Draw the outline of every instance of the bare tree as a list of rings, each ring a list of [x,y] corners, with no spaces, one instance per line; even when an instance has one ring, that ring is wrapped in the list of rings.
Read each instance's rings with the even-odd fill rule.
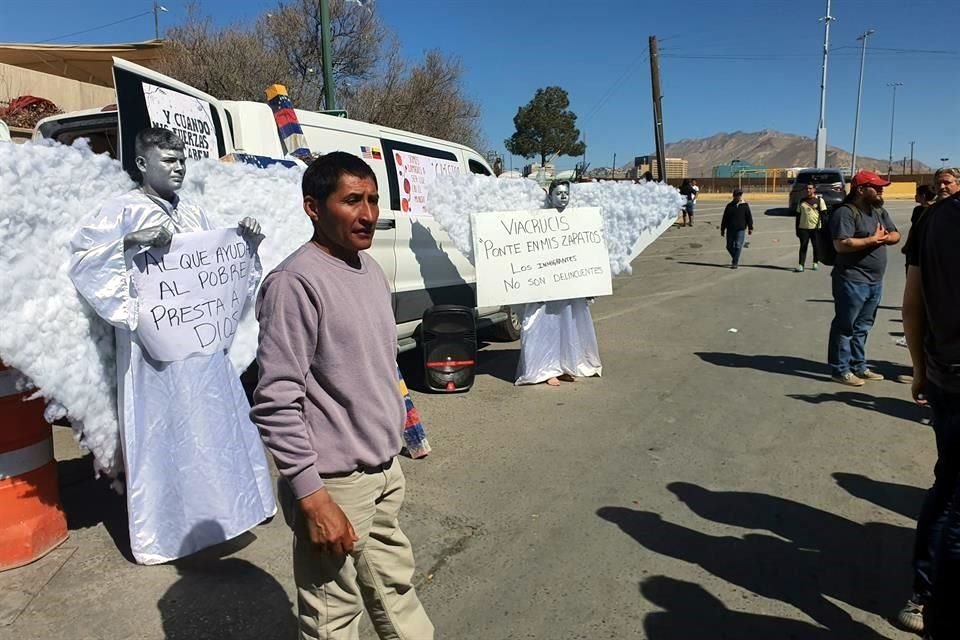
[[[376,13],[347,0],[330,0],[332,65],[339,103],[349,111],[352,118],[459,142],[477,148],[482,146],[479,105],[463,94],[461,62],[435,51],[428,52],[421,63],[412,65],[403,60],[397,40],[382,24]],[[284,84],[297,108],[318,110],[324,107],[319,0],[288,0],[250,25],[233,25],[217,30],[210,19],[202,15],[197,4],[189,4],[186,22],[168,29],[160,71],[222,99],[263,101],[265,88],[276,83]]]
[[[389,55],[383,73],[345,96],[345,103],[352,117],[366,121],[461,143],[475,148],[483,145],[479,124],[480,106],[464,95],[462,89],[463,66],[459,60],[445,58],[437,51],[429,51],[422,62],[411,67],[399,55],[398,48],[395,44]]]
[[[160,71],[223,99],[262,100],[267,86],[277,83],[286,85],[291,98],[299,107],[316,110],[323,108],[322,49],[318,0],[294,0],[279,5],[277,9],[261,16],[251,25],[232,25],[218,30],[213,27],[210,17],[201,14],[198,3],[188,4],[186,22],[167,30]],[[381,56],[382,41],[388,37],[376,14],[343,0],[330,0],[333,79],[338,86],[361,83],[371,76]]]

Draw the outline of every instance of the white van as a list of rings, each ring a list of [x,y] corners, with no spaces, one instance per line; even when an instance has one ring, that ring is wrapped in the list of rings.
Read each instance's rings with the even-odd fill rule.
[[[445,232],[423,208],[422,190],[434,174],[445,172],[493,174],[488,164],[477,152],[465,146],[407,132],[325,114],[295,110],[312,153],[345,151],[364,158],[375,172],[381,191],[381,211],[371,252],[393,285],[393,300],[400,351],[415,349],[421,317],[426,309],[443,303],[475,307],[475,275],[472,265],[456,250]],[[211,157],[222,157],[233,152],[283,160],[285,153],[271,108],[265,103],[242,101],[221,101],[173,79],[127,61],[114,59],[114,75],[119,111],[114,107],[57,115],[39,121],[33,137],[52,138],[67,144],[80,137],[90,138],[93,150],[117,156],[128,170],[132,168],[134,135],[128,135],[150,125],[144,88],[156,87],[195,98],[209,104],[214,130],[204,144],[209,144]],[[479,327],[493,327],[500,339],[515,340],[519,337],[519,319],[508,307],[478,308]]]

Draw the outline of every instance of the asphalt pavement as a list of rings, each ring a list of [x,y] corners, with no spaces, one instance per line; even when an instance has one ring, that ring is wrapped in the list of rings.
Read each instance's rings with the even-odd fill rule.
[[[513,387],[519,343],[484,342],[476,385],[468,394],[437,395],[413,391],[435,450],[425,461],[403,461],[409,488],[403,523],[417,554],[419,591],[442,639],[631,639],[674,640],[697,638],[911,638],[887,622],[909,595],[913,524],[934,460],[933,435],[905,385],[889,380],[854,389],[831,383],[825,361],[827,332],[832,314],[829,269],[793,274],[797,249],[792,217],[765,214],[785,201],[751,199],[757,225],[737,271],[732,271],[718,229],[723,202],[701,202],[693,228],[672,228],[635,261],[633,275],[616,279],[614,296],[597,300],[593,309],[605,375],[557,387]],[[296,623],[288,532],[279,518],[224,549],[164,567],[138,567],[125,558],[122,500],[88,477],[89,461],[72,455],[67,433],[56,434],[72,538],[50,556],[27,568],[0,575],[0,639],[293,638]],[[904,263],[897,247],[892,249],[881,310],[868,344],[868,358],[888,378],[907,372],[908,351],[897,345]],[[905,231],[912,202],[889,202],[893,218]],[[402,363],[411,386],[418,388],[415,353]]]

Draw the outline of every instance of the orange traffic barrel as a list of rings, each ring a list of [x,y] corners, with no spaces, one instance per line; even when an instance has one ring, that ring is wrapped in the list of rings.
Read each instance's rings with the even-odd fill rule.
[[[21,374],[0,362],[0,512],[3,516],[0,520],[0,571],[15,568],[39,559],[64,541],[68,536],[66,519],[60,503],[56,462],[53,457],[52,428],[44,419],[44,401],[40,399],[24,401],[29,394],[17,392],[16,383]]]

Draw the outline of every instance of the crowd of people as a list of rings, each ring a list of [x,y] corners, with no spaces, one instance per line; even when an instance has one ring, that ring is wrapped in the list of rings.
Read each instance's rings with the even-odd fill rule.
[[[262,450],[249,436],[258,433],[281,473],[280,504],[294,535],[293,560],[301,638],[356,640],[363,611],[367,610],[380,638],[434,638],[434,629],[413,585],[413,548],[399,525],[406,484],[398,458],[407,411],[397,380],[395,328],[389,284],[378,264],[364,252],[371,246],[380,210],[376,175],[364,160],[340,151],[312,161],[302,179],[303,207],[312,224],[312,236],[263,279],[254,307],[259,324],[258,379],[251,407],[240,390],[224,352],[174,363],[156,361],[137,339],[137,300],[124,275],[131,255],[170,244],[173,234],[210,229],[205,213],[176,196],[185,176],[183,143],[163,129],[146,129],[136,137],[140,188],[103,206],[76,234],[70,276],[99,315],[116,327],[120,411],[133,548],[139,562],[164,562],[231,537],[274,515],[274,501]],[[906,627],[935,640],[960,639],[960,615],[952,607],[960,595],[960,303],[960,169],[940,169],[934,189],[920,188],[905,249],[908,268],[903,303],[904,328],[913,366],[912,395],[918,404],[930,407],[938,452],[934,483],[925,500],[915,534],[913,595],[897,618]],[[865,170],[853,177],[846,200],[830,212],[812,187],[795,211],[801,272],[812,247],[812,269],[831,263],[835,314],[829,330],[827,359],[834,382],[855,387],[884,378],[867,365],[866,343],[881,298],[888,248],[902,239],[884,205],[883,190],[890,182]],[[586,301],[580,300],[530,306],[525,316],[519,383],[548,382],[601,373],[594,331]],[[725,207],[720,227],[734,270],[755,221],[739,188]],[[252,497],[238,513],[236,501],[186,501],[165,509],[164,502],[190,493],[181,484],[203,482],[209,496],[230,495],[241,482]],[[559,330],[580,350],[571,359],[543,365]],[[236,227],[254,254],[263,238],[258,222],[246,217]],[[238,443],[246,455],[203,458],[201,451],[223,448],[200,435]],[[562,211],[569,202],[569,183],[557,182],[549,190],[550,205]],[[685,182],[683,225],[692,225],[697,185]],[[152,476],[144,483],[137,472],[172,461],[183,473]],[[212,519],[223,525],[213,537],[198,537],[193,526]],[[190,438],[178,437],[180,430],[199,421],[206,425]],[[177,511],[177,526],[152,521]],[[167,434],[176,447],[157,447],[158,434]],[[560,322],[545,339],[537,331],[549,322]],[[251,280],[251,292],[257,289],[259,271]],[[204,458],[204,465],[180,464]]]

